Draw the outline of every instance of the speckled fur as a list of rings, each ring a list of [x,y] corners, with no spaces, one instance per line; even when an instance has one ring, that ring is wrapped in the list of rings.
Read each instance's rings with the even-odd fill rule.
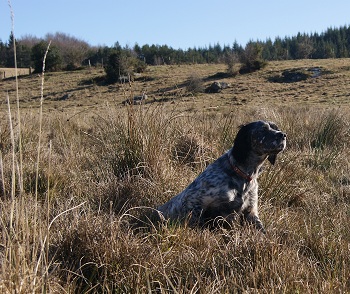
[[[200,225],[214,220],[219,218],[229,220],[236,215],[240,213],[244,220],[255,225],[258,230],[266,232],[258,215],[258,184],[257,179],[264,161],[267,159],[274,165],[278,153],[283,151],[286,145],[286,135],[278,129],[273,122],[257,121],[241,126],[236,136],[233,147],[211,164],[183,191],[158,208],[160,212],[166,219],[177,220],[189,219],[190,224]],[[233,169],[232,165],[236,166],[246,174],[250,176],[253,180],[249,181],[236,173]]]

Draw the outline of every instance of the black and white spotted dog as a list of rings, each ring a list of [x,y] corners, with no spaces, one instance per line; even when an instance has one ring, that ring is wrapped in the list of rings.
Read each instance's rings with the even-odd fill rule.
[[[286,143],[286,134],[280,131],[273,122],[257,121],[241,126],[235,139],[233,147],[206,168],[186,189],[166,203],[157,208],[166,219],[177,220],[189,219],[190,224],[203,224],[221,217],[228,220],[238,213],[249,223],[252,223],[259,231],[266,232],[258,216],[258,184],[257,179],[262,166],[267,158],[271,164],[275,163],[277,154],[285,149]]]

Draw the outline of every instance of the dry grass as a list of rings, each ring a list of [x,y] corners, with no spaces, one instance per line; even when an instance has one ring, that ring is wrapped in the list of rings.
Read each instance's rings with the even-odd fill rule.
[[[16,75],[16,70],[13,68],[0,68],[0,80],[8,78],[14,78]],[[19,76],[26,75],[30,74],[31,70],[32,69],[26,68],[18,68],[17,71],[17,75]]]
[[[266,106],[283,105],[306,107],[311,106],[315,107],[340,106],[348,105],[350,94],[350,59],[331,59],[329,60],[310,60],[275,62],[270,62],[268,66],[262,70],[248,75],[239,75],[235,77],[228,77],[222,74],[226,69],[225,65],[213,65],[154,66],[148,68],[147,72],[137,78],[131,87],[127,84],[106,85],[103,80],[104,74],[103,69],[88,69],[72,72],[45,73],[45,95],[46,111],[54,111],[75,113],[86,109],[90,110],[98,110],[103,103],[117,104],[118,108],[122,108],[122,101],[132,96],[140,95],[145,92],[148,96],[149,104],[164,102],[175,102],[179,110],[193,110],[222,112],[235,106],[258,107],[262,108]],[[39,90],[41,82],[41,77],[36,75],[19,77],[19,85],[21,93],[21,108],[33,108],[39,104],[40,96]],[[321,76],[296,83],[280,83],[270,82],[273,78],[280,77],[284,70],[313,68],[320,67],[322,71]],[[205,94],[204,89],[214,81],[225,81],[233,86],[217,94]],[[187,88],[194,76],[203,86],[202,94],[196,86],[195,96]],[[1,89],[14,91],[15,79],[6,79],[0,82]]]
[[[209,85],[226,68],[222,65],[170,66],[152,67],[131,85],[104,85],[101,79],[103,72],[98,70],[45,74],[43,116],[39,116],[40,96],[40,76],[19,77],[19,97],[21,104],[21,143],[19,147],[17,116],[14,112],[9,116],[6,103],[2,104],[0,127],[0,199],[1,213],[0,256],[1,260],[0,287],[2,293],[225,293],[345,293],[350,291],[350,232],[348,226],[350,211],[350,124],[349,96],[350,60],[274,62],[261,72],[221,79],[234,85],[218,94],[199,93],[194,96],[186,90],[186,81],[194,75]],[[202,230],[168,224],[152,224],[146,217],[152,218],[152,208],[181,191],[211,162],[230,147],[239,125],[257,119],[273,119],[288,135],[288,147],[273,167],[267,166],[260,180],[260,215],[269,233],[263,237],[253,229],[234,224],[231,229]],[[321,66],[326,73],[318,78],[287,84],[269,82],[269,78],[279,75],[286,69],[314,67]],[[149,103],[139,106],[122,106],[122,101],[144,91],[152,98]],[[10,99],[15,104],[14,79],[0,81],[1,90],[9,90]],[[19,149],[21,147],[23,172],[19,168]],[[39,155],[37,160],[40,127],[42,128]],[[72,94],[65,100],[59,99],[68,93]]]

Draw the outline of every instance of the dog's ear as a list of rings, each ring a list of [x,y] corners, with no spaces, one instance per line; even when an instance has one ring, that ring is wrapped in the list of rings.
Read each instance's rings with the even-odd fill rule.
[[[274,122],[268,121],[269,126],[274,130],[280,131],[279,130],[279,129],[275,123]]]
[[[232,153],[234,158],[237,162],[242,163],[246,160],[251,149],[251,127],[248,125],[241,125],[236,137],[234,141],[234,144]]]
[[[268,159],[268,160],[273,166],[275,163],[277,158],[277,154],[271,154],[273,155],[269,155],[267,159]]]

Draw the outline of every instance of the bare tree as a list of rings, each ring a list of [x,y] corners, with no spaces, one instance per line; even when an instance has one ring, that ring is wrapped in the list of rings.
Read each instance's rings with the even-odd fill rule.
[[[69,69],[74,69],[81,66],[82,62],[86,59],[90,48],[90,45],[86,42],[75,37],[68,35],[64,33],[57,32],[54,34],[47,34],[45,38],[47,40],[51,40],[54,45],[60,50],[64,65]]]

